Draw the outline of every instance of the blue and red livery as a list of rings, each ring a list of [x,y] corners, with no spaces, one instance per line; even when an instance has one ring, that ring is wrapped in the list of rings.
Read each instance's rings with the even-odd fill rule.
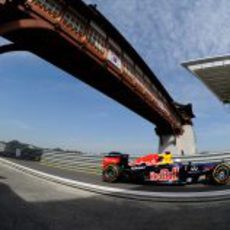
[[[151,154],[141,157],[140,157],[133,161],[129,162],[129,155],[115,152],[112,152],[104,156],[102,164],[102,177],[103,181],[110,182],[115,182],[121,180],[137,182],[144,182],[146,181],[154,183],[167,184],[181,184],[196,183],[202,177],[207,183],[214,184],[223,185],[227,184],[230,180],[230,166],[226,163],[222,162],[200,163],[184,163],[173,161],[170,153],[160,154]]]

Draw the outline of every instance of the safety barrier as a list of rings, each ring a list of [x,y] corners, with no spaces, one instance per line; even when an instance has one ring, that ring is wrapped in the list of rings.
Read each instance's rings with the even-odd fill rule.
[[[62,168],[75,171],[86,171],[89,173],[99,174],[100,172],[100,163],[102,159],[102,156],[91,155],[87,154],[82,154],[71,152],[48,152],[43,154],[41,161],[41,163],[50,166],[55,167]]]
[[[47,165],[75,171],[83,171],[83,172],[87,171],[89,173],[100,174],[101,172],[101,166],[102,156],[96,155],[82,154],[70,152],[47,152],[42,155],[41,163]],[[192,156],[174,157],[181,160],[181,162],[187,163],[190,162],[197,162],[195,163],[204,162],[222,162],[222,161],[230,163],[230,151],[225,151],[227,152],[215,153],[203,154],[199,154]],[[130,156],[131,160],[136,158],[134,156]]]

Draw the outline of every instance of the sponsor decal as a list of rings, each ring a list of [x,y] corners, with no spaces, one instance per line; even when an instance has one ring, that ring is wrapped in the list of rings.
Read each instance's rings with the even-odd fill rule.
[[[144,166],[134,166],[130,168],[133,170],[141,170],[147,168]]]
[[[191,171],[195,172],[199,170],[198,166],[192,166],[191,169]]]
[[[154,172],[150,172],[150,180],[153,181],[177,181],[178,179],[179,167],[173,167],[171,171],[169,169],[165,168],[161,169],[159,173]]]

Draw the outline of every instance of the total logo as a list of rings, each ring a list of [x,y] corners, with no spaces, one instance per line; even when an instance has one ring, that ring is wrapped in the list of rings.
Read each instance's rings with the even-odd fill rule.
[[[178,180],[179,168],[177,167],[173,167],[172,170],[166,169],[168,168],[161,169],[159,173],[154,172],[150,172],[150,180],[153,181],[176,181]]]

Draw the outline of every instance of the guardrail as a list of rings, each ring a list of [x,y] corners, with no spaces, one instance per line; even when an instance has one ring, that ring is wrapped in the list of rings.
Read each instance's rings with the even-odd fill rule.
[[[47,152],[49,153],[44,153],[42,156],[41,163],[50,166],[55,167],[62,168],[75,171],[86,171],[90,173],[99,174],[101,170],[100,167],[100,163],[102,159],[102,156],[90,155],[86,155],[75,153],[51,152]]]
[[[230,151],[226,152],[218,153],[202,154],[198,154],[193,156],[189,156],[177,157],[175,157],[181,160],[181,161],[186,163],[187,162],[222,162],[220,161],[230,162]]]
[[[74,153],[52,152],[48,152],[43,154],[41,161],[42,164],[48,165],[53,167],[57,167],[70,170],[77,171],[86,171],[89,173],[100,174],[101,172],[101,166],[102,156],[90,155],[86,155]],[[220,162],[224,161],[230,163],[230,151],[226,151],[228,152],[217,153],[205,154],[199,154],[192,156],[175,157],[185,163],[192,162]],[[136,158],[134,156],[130,156],[131,160]]]

